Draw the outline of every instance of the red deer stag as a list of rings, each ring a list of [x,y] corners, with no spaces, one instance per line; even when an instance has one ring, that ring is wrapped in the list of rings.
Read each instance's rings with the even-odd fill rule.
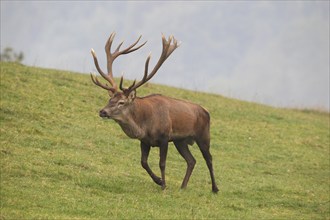
[[[164,62],[179,45],[174,37],[170,36],[167,41],[162,35],[162,52],[160,57],[153,70],[148,74],[150,55],[146,58],[144,76],[140,82],[134,81],[132,85],[127,88],[123,88],[123,76],[121,77],[119,86],[120,92],[113,76],[112,66],[114,61],[118,56],[136,51],[147,43],[136,46],[141,38],[140,36],[137,41],[125,49],[119,50],[123,43],[119,44],[115,51],[111,54],[111,47],[116,33],[112,33],[105,45],[105,50],[107,57],[107,66],[108,74],[104,73],[99,66],[95,51],[91,50],[96,68],[100,74],[110,85],[104,84],[99,81],[95,75],[91,74],[91,78],[94,83],[104,89],[108,90],[110,97],[108,104],[99,112],[99,117],[112,119],[118,123],[127,136],[140,140],[141,154],[141,165],[148,173],[155,183],[161,186],[162,190],[166,188],[165,175],[165,167],[168,148],[168,143],[173,142],[181,156],[186,160],[187,164],[186,174],[183,180],[181,188],[186,188],[188,182],[194,168],[196,161],[187,146],[197,142],[200,149],[207,164],[210,173],[212,184],[212,191],[217,193],[218,189],[214,177],[212,162],[212,157],[209,150],[210,146],[210,117],[208,111],[199,105],[185,101],[154,94],[144,97],[136,97],[136,90],[152,78]],[[161,172],[161,178],[155,175],[148,165],[148,158],[150,147],[158,146],[160,149],[160,158],[159,165]]]

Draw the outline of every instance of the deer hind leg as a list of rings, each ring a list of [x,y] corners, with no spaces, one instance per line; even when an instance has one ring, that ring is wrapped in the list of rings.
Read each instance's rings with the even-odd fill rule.
[[[182,157],[186,160],[187,164],[187,167],[186,174],[183,180],[181,187],[183,189],[187,187],[188,182],[193,170],[196,163],[196,161],[189,149],[187,143],[186,143],[183,141],[174,141],[174,146],[175,144],[176,148]]]
[[[160,151],[159,150],[160,154],[159,166],[161,171],[161,175],[162,181],[161,186],[163,190],[166,188],[165,174],[166,160],[168,148],[168,142],[166,139],[165,141],[161,141],[163,142],[159,145]]]
[[[208,167],[210,173],[212,184],[212,190],[215,194],[216,193],[219,191],[217,186],[215,180],[213,169],[212,161],[212,157],[209,150],[210,147],[209,140],[198,140],[196,141],[200,149]]]
[[[154,174],[152,170],[150,168],[148,164],[148,158],[151,146],[146,144],[142,142],[141,143],[141,163],[142,167],[146,170],[155,183],[159,185],[162,185],[162,179]]]

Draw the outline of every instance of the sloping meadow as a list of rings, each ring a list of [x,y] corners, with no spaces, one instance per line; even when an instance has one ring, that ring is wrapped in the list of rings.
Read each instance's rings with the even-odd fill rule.
[[[117,124],[109,120],[102,120],[97,113],[108,101],[107,93],[93,84],[88,75],[61,71],[29,67],[13,63],[1,63],[1,102],[0,111],[1,135],[0,139],[1,161],[1,219],[30,219],[34,218],[69,219],[111,218],[140,219],[150,218],[163,219],[227,219],[231,218],[264,219],[292,218],[297,219],[330,219],[329,113],[316,111],[281,109],[230,99],[217,95],[183,90],[149,83],[137,91],[138,96],[157,93],[197,103],[208,109],[211,116],[211,152],[213,156],[215,175],[220,191],[216,194],[212,193],[209,174],[204,160],[196,145],[190,148],[197,161],[196,166],[186,190],[179,190],[186,170],[186,163],[171,143],[169,148],[166,171],[167,179],[167,188],[163,192],[150,178],[140,164],[140,152],[139,141],[127,138]],[[149,158],[151,167],[158,175],[158,148],[153,148]]]

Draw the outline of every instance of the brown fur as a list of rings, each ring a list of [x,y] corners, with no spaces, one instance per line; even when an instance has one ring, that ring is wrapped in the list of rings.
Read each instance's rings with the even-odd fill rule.
[[[141,141],[142,158],[141,159],[142,165],[148,172],[155,182],[161,185],[165,189],[165,174],[160,178],[153,173],[147,164],[147,157],[151,146],[157,146],[163,149],[167,152],[168,142],[174,142],[180,154],[186,159],[188,166],[186,176],[181,188],[185,188],[195,164],[195,160],[187,147],[196,141],[201,150],[209,168],[212,182],[212,188],[214,192],[218,191],[214,178],[212,163],[212,158],[209,152],[210,137],[209,133],[210,125],[210,117],[208,111],[204,108],[196,104],[190,102],[167,97],[160,95],[151,95],[143,98],[133,97],[128,94],[126,95],[122,92],[118,92],[110,100],[108,105],[100,111],[100,116],[114,119],[121,127],[125,134],[131,138],[138,139]],[[166,161],[166,153],[160,156],[162,160]],[[166,168],[160,164],[161,170]],[[145,156],[142,155],[145,150]],[[123,103],[120,105],[117,103]]]
[[[94,83],[104,89],[108,90],[111,97],[108,104],[99,113],[100,117],[106,117],[115,120],[121,127],[127,136],[140,140],[141,154],[141,164],[155,182],[160,185],[164,190],[166,186],[165,175],[165,169],[168,146],[168,142],[173,142],[181,156],[186,160],[187,164],[186,174],[181,186],[182,188],[186,187],[195,165],[196,161],[189,150],[188,146],[196,142],[200,149],[207,164],[210,173],[212,184],[212,192],[218,191],[213,172],[212,157],[209,151],[210,145],[210,116],[206,109],[196,104],[190,102],[167,97],[160,95],[152,95],[142,98],[136,97],[136,90],[152,78],[164,62],[179,45],[176,39],[171,35],[167,41],[163,34],[162,39],[163,48],[160,58],[149,74],[149,63],[151,55],[146,59],[144,75],[141,81],[135,82],[128,88],[123,88],[123,77],[121,78],[119,86],[120,92],[113,77],[112,66],[115,59],[121,55],[130,53],[142,47],[146,43],[136,46],[142,36],[134,43],[125,49],[120,50],[122,42],[112,54],[111,47],[116,33],[112,33],[106,43],[105,48],[107,56],[107,66],[108,74],[104,73],[99,66],[95,51],[91,50],[96,68],[102,77],[109,82],[110,86],[99,81],[96,76],[91,75],[91,78]],[[160,150],[160,156],[159,165],[161,172],[161,178],[155,175],[148,165],[148,158],[151,146],[157,146]]]

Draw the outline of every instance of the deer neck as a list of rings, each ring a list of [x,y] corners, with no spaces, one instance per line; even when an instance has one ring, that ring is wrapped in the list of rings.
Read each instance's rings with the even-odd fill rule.
[[[136,104],[135,102],[135,100],[123,115],[122,115],[121,119],[115,121],[120,125],[120,126],[126,135],[131,138],[140,139],[144,137],[144,131],[142,130],[138,120],[138,109]]]

